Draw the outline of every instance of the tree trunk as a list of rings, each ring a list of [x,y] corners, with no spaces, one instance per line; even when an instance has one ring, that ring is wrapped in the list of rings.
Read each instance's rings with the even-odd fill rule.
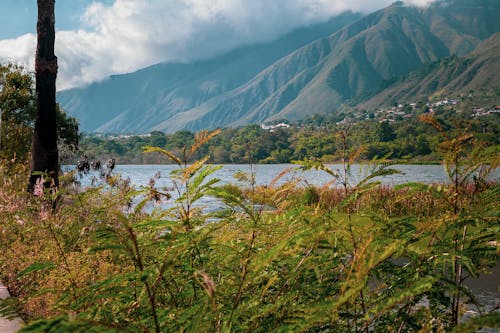
[[[35,65],[36,79],[36,101],[37,105],[34,135],[32,145],[31,170],[31,174],[29,182],[29,189],[33,190],[35,184],[40,177],[40,173],[44,173],[49,175],[49,179],[45,179],[44,187],[54,186],[58,186],[58,157],[57,140],[56,117],[56,100],[55,95],[56,91],[57,63],[57,58],[54,53],[55,37],[55,29],[54,25],[55,17],[55,0],[37,0],[38,10],[37,33],[37,45]]]

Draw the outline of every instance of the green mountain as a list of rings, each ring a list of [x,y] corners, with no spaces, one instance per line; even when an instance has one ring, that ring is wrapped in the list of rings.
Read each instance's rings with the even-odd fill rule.
[[[332,112],[342,104],[374,93],[389,80],[423,68],[429,64],[453,56],[462,57],[474,50],[481,42],[500,30],[500,0],[441,0],[426,8],[409,7],[398,1],[389,7],[358,19],[340,29],[340,24],[322,36],[316,36],[308,42],[304,37],[302,45],[290,43],[288,49],[276,48],[276,43],[249,47],[218,58],[189,65],[161,64],[133,74],[114,77],[107,81],[86,88],[61,93],[59,99],[63,107],[71,114],[81,118],[83,129],[113,132],[148,132],[154,130],[170,132],[182,129],[196,130],[264,122],[285,118],[291,120],[300,119],[309,114]],[[353,14],[345,14],[344,23],[353,18]],[[262,59],[256,60],[256,55],[265,54]],[[114,104],[118,96],[124,97]]]
[[[482,42],[474,51],[464,57],[453,56],[433,63],[418,71],[413,72],[393,83],[388,87],[360,104],[358,108],[371,109],[381,106],[392,105],[396,102],[409,102],[424,99],[429,96],[436,94],[447,96],[457,96],[463,93],[467,93],[472,90],[477,91],[483,89],[496,89],[500,88],[500,45],[500,32]]]
[[[190,109],[199,105],[213,97],[242,85],[266,68],[284,56],[315,40],[326,36],[359,19],[361,14],[346,12],[325,22],[298,29],[272,42],[242,47],[223,55],[189,64],[177,63],[161,63],[129,74],[115,75],[103,81],[81,88],[67,90],[58,93],[58,102],[70,114],[79,119],[82,131],[120,132],[146,132],[159,123],[172,117],[177,113]]]

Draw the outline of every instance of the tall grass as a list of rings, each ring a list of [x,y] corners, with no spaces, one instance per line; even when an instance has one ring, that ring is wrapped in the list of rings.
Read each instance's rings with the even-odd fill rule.
[[[281,185],[255,186],[253,175],[239,175],[249,186],[219,185],[218,180],[210,177],[217,168],[206,164],[207,158],[192,160],[197,150],[217,133],[201,132],[192,146],[180,149],[180,155],[154,147],[145,148],[149,153],[159,153],[179,166],[169,176],[175,185],[170,189],[156,188],[154,178],[147,187],[135,189],[117,176],[108,175],[102,185],[76,191],[66,186],[55,193],[43,192],[36,197],[25,194],[22,168],[17,175],[0,168],[0,180],[4,186],[0,190],[0,273],[18,302],[15,306],[28,323],[23,332],[248,332],[416,332],[443,332],[455,329],[495,326],[497,314],[485,314],[461,327],[458,322],[465,303],[475,301],[463,283],[466,273],[475,277],[498,260],[498,184],[483,181],[494,160],[471,158],[464,147],[444,144],[443,149],[459,149],[461,153],[445,160],[453,180],[450,184],[408,184],[397,187],[381,186],[374,178],[394,173],[388,164],[376,161],[366,166],[363,177],[354,184],[350,166],[362,150],[348,148],[347,133],[339,134],[345,162],[340,170],[333,170],[316,161],[301,161],[301,168],[323,170],[343,185],[338,189],[328,184],[322,187],[302,186],[299,180]],[[215,196],[225,203],[225,210],[209,213],[199,202],[204,196]],[[171,202],[168,209],[156,204],[166,200]],[[463,178],[471,170],[480,171]],[[460,166],[453,165],[459,156]]]

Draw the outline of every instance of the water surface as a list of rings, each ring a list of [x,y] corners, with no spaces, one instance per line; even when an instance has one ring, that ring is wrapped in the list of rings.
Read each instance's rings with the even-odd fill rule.
[[[233,183],[245,185],[234,178],[235,173],[242,172],[255,175],[256,184],[261,185],[268,185],[279,175],[285,170],[290,169],[288,173],[276,181],[277,186],[289,181],[297,180],[304,185],[308,184],[321,186],[333,181],[332,185],[335,185],[335,179],[328,174],[322,171],[304,171],[297,170],[298,166],[293,164],[247,165],[249,164],[224,164],[222,168],[214,173],[212,177],[220,179],[222,183]],[[395,165],[390,167],[400,171],[401,173],[388,176],[379,179],[383,184],[390,185],[402,184],[408,182],[437,183],[443,183],[449,181],[442,165]],[[130,179],[131,183],[137,186],[148,184],[150,179],[159,173],[161,177],[155,179],[157,186],[171,186],[172,184],[169,177],[170,173],[178,167],[174,165],[116,165],[115,173],[121,174],[123,178]],[[356,164],[352,166],[351,186],[368,175],[368,166]],[[329,166],[332,170],[342,173],[342,165],[338,164],[330,164]],[[80,179],[83,185],[88,186],[92,180],[91,176]],[[500,171],[498,168],[491,178],[498,181],[500,178]]]

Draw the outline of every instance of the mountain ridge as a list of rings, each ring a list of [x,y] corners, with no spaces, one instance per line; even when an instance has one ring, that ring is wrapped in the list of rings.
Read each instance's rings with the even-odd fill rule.
[[[408,75],[399,79],[381,91],[367,99],[357,106],[361,109],[371,109],[379,107],[393,105],[394,103],[407,102],[425,99],[431,95],[456,96],[485,88],[496,89],[500,88],[500,78],[497,74],[500,70],[500,31],[479,44],[477,48],[463,57],[454,56],[442,59]]]
[[[406,75],[429,64],[454,55],[461,57],[475,49],[483,40],[500,30],[500,24],[496,18],[500,16],[500,3],[490,0],[441,0],[426,8],[412,7],[397,3],[356,20],[290,51],[273,61],[258,63],[264,68],[242,75],[223,66],[219,68],[222,72],[226,69],[234,75],[234,80],[216,80],[224,75],[216,71],[196,77],[201,71],[206,70],[206,63],[200,63],[198,71],[174,72],[165,86],[157,87],[154,94],[142,93],[135,102],[128,105],[125,111],[117,112],[92,130],[107,132],[129,132],[142,133],[154,130],[170,132],[182,129],[197,130],[221,127],[231,127],[280,119],[298,120],[309,114],[331,112],[345,103],[376,92],[387,80]],[[243,52],[240,58],[228,55],[228,61],[233,61],[236,67],[241,66],[242,60],[251,61]],[[152,89],[156,81],[152,80],[142,89]],[[66,109],[69,102],[61,105]],[[184,79],[184,85],[177,83]],[[203,97],[198,93],[203,89]],[[174,74],[182,76],[179,80]]]
[[[150,66],[130,74],[114,75],[101,82],[94,83],[86,87],[58,92],[58,99],[61,105],[67,112],[80,120],[83,131],[94,131],[116,117],[123,118],[123,130],[127,131],[127,125],[136,121],[130,122],[129,112],[135,120],[139,115],[145,121],[169,116],[177,111],[191,108],[202,100],[242,84],[279,58],[319,37],[327,35],[360,17],[358,13],[346,12],[325,22],[298,29],[272,42],[245,46],[211,59],[201,60],[190,64],[174,63],[162,63]],[[142,105],[143,101],[150,106]]]

